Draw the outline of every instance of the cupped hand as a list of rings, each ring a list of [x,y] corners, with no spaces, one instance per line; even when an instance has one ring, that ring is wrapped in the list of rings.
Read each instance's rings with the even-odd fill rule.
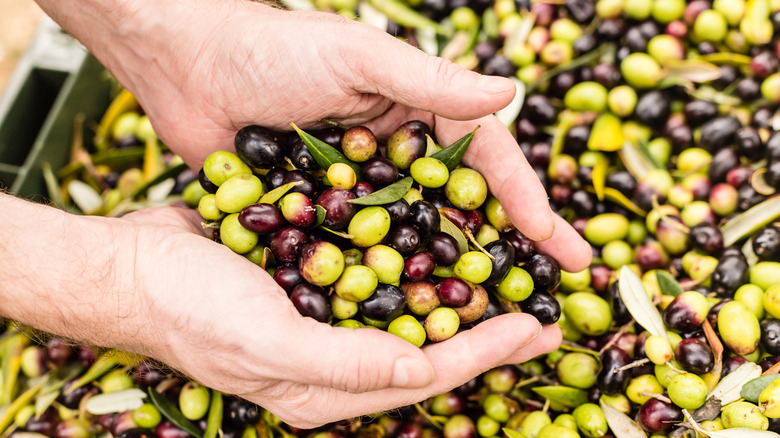
[[[132,286],[135,312],[124,321],[125,327],[138,327],[132,338],[136,344],[124,346],[160,360],[210,387],[246,398],[261,405],[291,425],[310,428],[341,419],[388,410],[420,401],[458,386],[485,371],[502,364],[519,363],[556,349],[560,341],[560,329],[555,325],[542,328],[534,318],[525,314],[505,314],[486,321],[443,342],[419,348],[398,337],[380,330],[333,327],[300,315],[284,292],[263,269],[205,237],[196,212],[174,208],[157,208],[130,214],[121,219],[123,246],[134,253],[133,260],[123,260],[118,277]]]

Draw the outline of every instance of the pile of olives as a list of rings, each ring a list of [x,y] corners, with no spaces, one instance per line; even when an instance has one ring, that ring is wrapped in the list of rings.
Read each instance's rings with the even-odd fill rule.
[[[489,195],[486,181],[477,171],[458,165],[459,159],[447,158],[449,165],[435,157],[443,150],[432,141],[430,128],[421,121],[405,122],[383,143],[366,127],[332,128],[316,133],[322,140],[303,132],[286,135],[257,126],[244,127],[235,135],[235,152],[215,151],[205,161],[198,180],[203,190],[197,208],[222,243],[267,270],[302,315],[327,323],[354,328],[370,326],[387,330],[418,346],[451,338],[462,326],[469,327],[502,312],[501,302],[518,304],[545,324],[555,323],[560,315],[559,303],[549,294],[560,282],[560,269],[555,259],[535,251],[531,241],[514,228],[498,200]],[[339,160],[322,167],[315,158],[324,152]],[[462,155],[468,145],[466,138],[454,146]]]

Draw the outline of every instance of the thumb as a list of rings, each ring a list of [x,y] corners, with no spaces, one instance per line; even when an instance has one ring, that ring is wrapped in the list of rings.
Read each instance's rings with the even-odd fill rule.
[[[387,388],[419,388],[430,384],[434,379],[434,369],[423,351],[397,336],[379,330],[369,329],[352,329],[328,326],[309,318],[299,317],[284,326],[288,327],[287,335],[283,341],[286,355],[293,366],[284,367],[286,373],[285,380],[314,385],[355,393],[359,393]],[[316,358],[316,366],[302,368],[301,364],[312,363],[312,358]]]
[[[377,29],[365,26],[364,32],[372,34],[364,38],[356,38],[350,41],[350,47],[345,49],[353,52],[351,59],[362,60],[357,69],[348,69],[347,73],[358,77],[347,78],[347,83],[355,84],[354,91],[381,95],[395,102],[457,120],[469,120],[485,116],[501,109],[511,101],[516,91],[513,81],[503,77],[482,75],[465,69],[447,60],[429,55]]]

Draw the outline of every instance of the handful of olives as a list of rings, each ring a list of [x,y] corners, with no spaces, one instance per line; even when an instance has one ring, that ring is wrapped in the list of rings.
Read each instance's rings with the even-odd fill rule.
[[[487,183],[479,172],[459,165],[473,132],[443,151],[430,137],[430,127],[419,121],[410,121],[397,128],[383,145],[362,125],[347,129],[329,128],[313,136],[302,131],[286,135],[257,126],[242,128],[235,137],[236,154],[224,151],[211,153],[198,176],[203,191],[197,209],[223,244],[267,270],[285,291],[301,314],[323,322],[351,328],[370,326],[384,329],[417,345],[449,339],[462,327],[469,327],[502,312],[521,308],[548,325],[560,318],[560,305],[549,293],[561,280],[560,268],[553,258],[535,251],[530,241],[514,228],[498,200],[489,195]]]

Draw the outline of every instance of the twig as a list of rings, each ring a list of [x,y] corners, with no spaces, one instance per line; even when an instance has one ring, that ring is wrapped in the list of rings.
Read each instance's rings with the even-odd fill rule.
[[[643,396],[653,398],[660,401],[670,404],[672,404],[672,402],[668,397],[664,396],[661,394],[644,391],[640,394]]]
[[[650,362],[650,359],[646,358],[645,358],[638,360],[613,370],[613,373],[616,373],[624,371],[642,366]]]
[[[616,344],[620,337],[627,332],[627,331],[635,322],[633,317],[629,322],[622,326],[615,334],[609,342],[603,346],[601,350],[599,351],[599,355],[602,355],[605,351],[611,347]]]
[[[495,257],[482,247],[476,240],[468,227],[463,229],[464,234],[473,245],[480,251],[486,255],[492,260],[495,260]]]

